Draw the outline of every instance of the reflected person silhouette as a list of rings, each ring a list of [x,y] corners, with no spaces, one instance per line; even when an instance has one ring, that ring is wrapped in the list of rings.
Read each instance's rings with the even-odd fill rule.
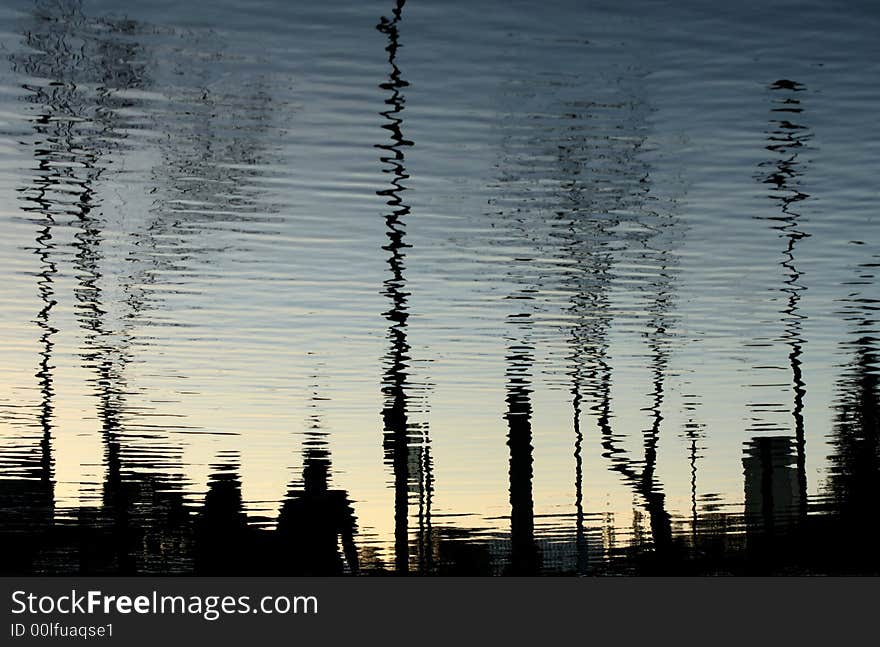
[[[210,479],[204,503],[195,524],[194,571],[196,575],[219,575],[230,576],[251,574],[250,562],[253,557],[247,518],[244,512],[240,481],[236,459],[215,467]]]
[[[329,452],[322,442],[305,448],[303,461],[302,485],[290,490],[280,512],[276,531],[278,543],[277,562],[280,574],[318,576],[341,575],[347,570],[356,574],[359,570],[359,561],[354,539],[356,531],[356,519],[347,492],[329,488],[330,464]],[[339,553],[340,540],[345,561]]]

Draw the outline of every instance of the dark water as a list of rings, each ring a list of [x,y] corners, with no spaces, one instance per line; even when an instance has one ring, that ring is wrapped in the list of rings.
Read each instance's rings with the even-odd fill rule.
[[[880,573],[880,392],[878,172],[880,168],[878,5],[867,2],[675,3],[627,2],[290,2],[142,3],[10,0],[0,10],[0,274],[0,571],[5,573],[420,574]]]

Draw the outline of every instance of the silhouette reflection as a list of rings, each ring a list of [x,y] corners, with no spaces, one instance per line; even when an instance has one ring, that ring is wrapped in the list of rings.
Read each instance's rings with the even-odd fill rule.
[[[689,444],[689,457],[691,496],[691,521],[692,543],[696,547],[698,540],[697,534],[700,524],[698,508],[698,462],[700,458],[700,444],[704,437],[704,425],[696,421],[694,413],[700,404],[699,396],[695,394],[684,394],[684,407],[689,415],[684,425],[684,434]]]
[[[393,472],[395,498],[394,511],[394,565],[398,575],[410,572],[409,508],[410,492],[415,491],[421,507],[418,545],[420,562],[417,570],[424,571],[432,552],[425,549],[430,520],[426,516],[430,510],[430,458],[427,454],[427,441],[424,428],[412,424],[409,413],[410,388],[410,346],[407,335],[409,308],[405,274],[406,262],[406,219],[412,209],[403,201],[404,181],[409,177],[404,166],[405,148],[414,144],[403,136],[401,115],[406,101],[401,90],[408,86],[396,61],[399,44],[399,27],[405,0],[397,0],[390,18],[383,16],[376,28],[387,37],[388,62],[390,67],[388,80],[378,86],[388,93],[385,102],[387,109],[380,113],[386,122],[381,127],[389,132],[391,142],[376,145],[383,153],[379,159],[385,166],[383,172],[391,175],[388,188],[376,192],[385,199],[390,211],[384,216],[388,243],[383,248],[388,254],[389,278],[385,279],[383,293],[388,299],[391,308],[383,314],[389,323],[388,334],[390,348],[385,357],[385,367],[382,384],[385,457]]]
[[[42,349],[38,377],[42,399],[39,416],[43,436],[40,445],[40,473],[19,484],[6,478],[0,482],[0,489],[18,500],[22,485],[31,493],[18,504],[4,496],[2,512],[13,517],[1,533],[4,541],[23,545],[3,553],[14,559],[0,566],[1,572],[94,573],[176,573],[193,571],[193,517],[185,507],[179,481],[161,472],[175,461],[176,450],[152,440],[150,449],[138,449],[134,442],[140,436],[125,429],[127,386],[123,370],[131,360],[130,322],[145,304],[130,287],[138,278],[121,276],[123,293],[129,296],[123,303],[106,303],[104,288],[111,276],[103,270],[106,223],[98,191],[113,152],[124,146],[126,122],[121,113],[134,104],[119,93],[147,88],[149,81],[146,72],[148,55],[134,38],[140,26],[132,21],[88,17],[76,1],[37,3],[33,23],[24,35],[30,51],[10,57],[15,71],[34,80],[23,87],[38,116],[33,121],[37,171],[31,184],[20,190],[24,212],[34,213],[39,230],[36,238],[41,266],[38,292],[43,306],[37,318]],[[58,226],[73,227],[74,312],[84,334],[81,366],[90,371],[104,448],[105,471],[99,507],[84,506],[69,513],[67,519],[53,519],[51,436],[55,393],[52,360],[54,328],[49,317],[57,301],[53,282],[63,257],[52,242],[54,230]],[[205,514],[201,516],[198,572],[220,571],[221,565],[210,559],[203,527],[221,524],[222,493],[229,490],[227,481],[220,479],[210,485]],[[26,525],[17,524],[17,507],[38,512],[42,520],[30,519]],[[110,323],[111,313],[124,307],[116,327]]]
[[[880,416],[880,353],[877,336],[863,335],[856,338],[851,344],[854,357],[839,385],[839,399],[834,427],[830,440],[833,450],[830,461],[826,506],[836,527],[829,538],[829,548],[845,562],[839,568],[840,572],[850,574],[880,573],[880,563],[875,540],[880,529]]]
[[[627,123],[626,127],[634,134],[627,141],[624,150],[614,152],[620,175],[628,181],[610,201],[594,206],[602,213],[624,212],[643,232],[617,261],[635,263],[654,268],[652,273],[639,280],[638,287],[648,300],[645,310],[646,322],[642,335],[649,350],[652,389],[649,408],[650,426],[642,432],[643,456],[639,461],[621,447],[620,434],[613,431],[611,398],[613,372],[607,345],[607,330],[611,320],[602,323],[588,352],[596,403],[594,407],[604,453],[611,469],[620,474],[640,500],[648,514],[653,555],[645,568],[668,569],[680,557],[673,540],[672,519],[666,508],[665,495],[656,474],[665,390],[672,335],[672,310],[674,306],[675,257],[672,246],[677,242],[679,223],[674,216],[652,205],[650,170],[637,156],[645,136],[639,124]],[[602,270],[603,275],[613,272],[613,264]],[[639,542],[636,534],[633,548],[637,550]],[[620,146],[617,141],[609,145]]]
[[[768,172],[760,178],[763,183],[769,185],[772,191],[769,196],[780,206],[780,215],[769,218],[776,223],[774,227],[786,241],[782,266],[787,273],[782,291],[789,298],[782,312],[785,329],[783,339],[790,349],[789,356],[794,394],[791,412],[794,426],[797,460],[798,513],[802,518],[806,516],[807,495],[804,417],[803,413],[806,390],[802,369],[804,340],[802,330],[804,317],[800,312],[801,293],[806,289],[801,280],[802,274],[797,267],[795,255],[798,243],[809,235],[800,225],[800,214],[795,210],[796,204],[810,197],[799,189],[799,179],[802,174],[799,152],[811,138],[810,130],[793,120],[804,112],[798,94],[807,90],[802,84],[782,78],[770,85],[771,91],[781,95],[775,99],[772,111],[779,117],[772,120],[766,149],[774,154],[774,159],[761,164],[761,168],[769,168]]]
[[[253,566],[251,562],[256,554],[252,542],[253,531],[249,528],[244,510],[236,456],[230,456],[225,463],[215,465],[209,481],[203,505],[196,518],[194,532],[194,573],[200,575],[244,575],[252,573]]]
[[[533,470],[531,417],[532,413],[530,398],[531,388],[529,374],[533,360],[533,348],[526,343],[520,343],[509,346],[507,357],[507,411],[509,459],[511,550],[509,575],[537,575],[540,567],[540,555],[535,541],[534,508],[532,489]],[[528,324],[519,323],[526,329]]]
[[[800,506],[797,468],[793,467],[796,462],[796,452],[791,438],[783,436],[760,436],[752,439],[746,446],[743,460],[745,500],[745,519],[749,537],[749,547],[753,559],[759,559],[770,564],[775,557],[771,552],[777,536],[785,532],[795,518]]]
[[[302,481],[301,486],[290,489],[279,515],[277,530],[279,545],[278,564],[282,575],[311,575],[315,576],[338,575],[348,572],[356,574],[360,568],[354,540],[356,524],[353,510],[346,491],[329,489],[330,455],[324,440],[315,439],[304,449]],[[345,562],[340,556],[338,547],[341,541]]]
[[[84,15],[78,2],[60,2],[49,5],[40,2],[35,10],[33,27],[24,34],[31,52],[11,56],[14,70],[39,81],[23,86],[37,114],[34,123],[34,153],[38,168],[31,185],[20,190],[26,212],[40,213],[44,221],[36,239],[43,265],[38,291],[44,306],[36,320],[42,331],[41,369],[38,373],[43,399],[40,416],[43,433],[43,473],[40,479],[44,493],[51,489],[51,439],[54,390],[51,362],[54,330],[48,317],[57,300],[52,285],[60,260],[54,258],[53,229],[58,224],[75,226],[78,230],[74,237],[74,265],[79,283],[75,289],[79,319],[86,331],[86,344],[94,349],[83,356],[86,365],[97,370],[96,384],[106,448],[107,474],[104,505],[111,513],[114,539],[102,559],[112,556],[120,572],[132,572],[126,543],[128,510],[120,481],[118,444],[115,437],[119,425],[113,381],[114,361],[112,345],[98,340],[106,333],[102,323],[105,310],[99,299],[101,220],[95,216],[96,200],[95,186],[103,172],[102,155],[117,146],[116,111],[127,104],[113,93],[141,86],[144,76],[137,45],[118,36],[132,32],[130,22],[106,20],[98,28]],[[58,564],[45,564],[47,571],[89,568],[91,558],[81,542],[79,551],[61,550]],[[70,543],[78,533],[76,527],[39,528],[33,524],[35,546],[48,539],[52,543]],[[46,549],[58,554],[57,546]],[[80,528],[86,536],[92,529]],[[97,86],[94,91],[79,88]]]
[[[588,109],[570,115],[573,125],[560,138],[558,171],[563,182],[563,200],[558,215],[568,223],[561,236],[563,244],[558,251],[576,261],[574,268],[565,274],[564,283],[570,293],[568,310],[575,321],[570,327],[569,352],[573,417],[575,472],[575,510],[576,574],[586,574],[589,568],[587,532],[585,524],[583,474],[583,457],[584,433],[582,419],[585,407],[589,406],[588,413],[595,414],[597,400],[601,391],[599,384],[600,371],[608,368],[607,357],[608,335],[612,320],[609,294],[612,288],[614,257],[608,245],[614,241],[613,229],[618,222],[610,213],[613,207],[603,202],[608,193],[595,190],[603,178],[584,178],[584,167],[596,157],[603,156],[618,162],[612,151],[606,151],[611,142],[593,141],[593,134],[580,122],[594,117]]]

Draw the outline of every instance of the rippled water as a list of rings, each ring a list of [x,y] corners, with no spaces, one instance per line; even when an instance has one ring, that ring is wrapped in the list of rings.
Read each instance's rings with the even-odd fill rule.
[[[880,8],[869,2],[676,3],[674,7],[648,2],[290,2],[140,3],[12,0],[0,8],[0,301],[0,570],[9,573],[432,573],[447,574],[618,573],[876,573],[880,500],[878,220]]]

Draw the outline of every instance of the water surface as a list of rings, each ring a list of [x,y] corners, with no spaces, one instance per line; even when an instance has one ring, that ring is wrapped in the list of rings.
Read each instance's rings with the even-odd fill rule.
[[[298,2],[136,3],[10,0],[0,11],[0,301],[0,570],[7,573],[422,574],[876,573],[880,478],[877,189],[880,10],[871,3],[775,2],[712,7],[702,3],[607,2]]]

